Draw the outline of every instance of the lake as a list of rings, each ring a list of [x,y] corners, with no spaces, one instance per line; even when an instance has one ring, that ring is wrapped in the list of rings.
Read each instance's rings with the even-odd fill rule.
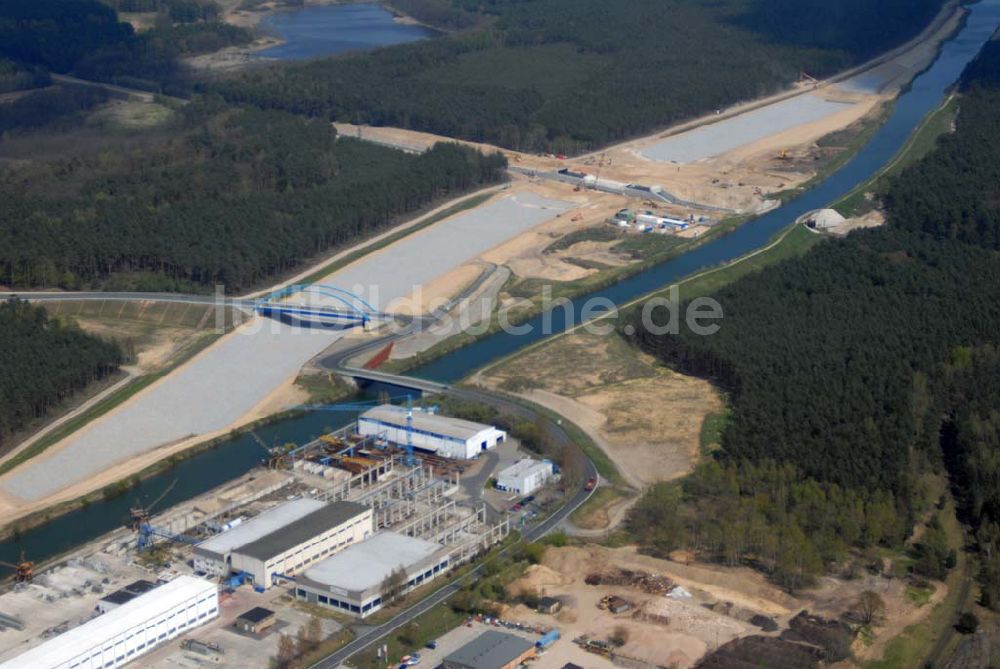
[[[390,11],[375,3],[311,6],[299,9],[280,11],[269,15],[260,22],[261,29],[282,39],[284,43],[261,51],[257,54],[262,57],[281,60],[296,60],[335,55],[351,51],[363,51],[430,38],[439,33],[423,26],[398,22]]]

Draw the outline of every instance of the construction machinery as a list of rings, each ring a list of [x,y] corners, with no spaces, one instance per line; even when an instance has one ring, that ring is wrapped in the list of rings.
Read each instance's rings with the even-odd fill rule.
[[[782,149],[777,157],[778,160],[785,161],[790,160],[790,156],[787,149]]]
[[[34,562],[27,559],[25,551],[22,549],[20,552],[20,556],[19,560],[16,564],[4,561],[0,561],[0,566],[11,568],[14,572],[14,578],[16,583],[32,582],[34,575]]]
[[[154,502],[145,507],[138,502],[130,508],[130,516],[128,527],[137,534],[137,551],[142,552],[153,546],[156,536],[175,542],[194,544],[200,541],[195,538],[173,533],[163,529],[155,527],[151,524],[152,511],[169,493],[177,483],[176,478],[160,495]]]
[[[358,413],[392,401],[399,398],[382,397],[378,400],[371,401],[322,405],[304,406],[303,409],[339,412],[345,411]],[[413,431],[413,398],[411,394],[406,394],[405,399],[407,441],[405,445],[406,451],[405,465],[413,467],[418,463],[413,451],[412,435]],[[431,411],[436,411],[438,407],[426,407]]]

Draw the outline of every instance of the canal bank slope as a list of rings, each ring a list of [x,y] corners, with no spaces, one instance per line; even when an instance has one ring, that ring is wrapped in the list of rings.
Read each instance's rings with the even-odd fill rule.
[[[23,467],[0,479],[0,487],[5,493],[0,500],[0,512],[12,520],[56,502],[67,500],[79,495],[84,488],[94,490],[112,481],[112,471],[120,474],[119,464],[134,471],[142,468],[137,451],[141,451],[143,458],[148,457],[154,460],[176,451],[164,449],[159,445],[171,441],[160,435],[153,436],[161,440],[152,445],[150,441],[150,426],[146,421],[150,415],[156,417],[160,407],[152,392],[146,392],[129,403],[134,416],[139,416],[129,429],[142,446],[138,448],[131,438],[124,439],[120,436],[113,442],[94,438],[95,427],[88,431],[89,439],[101,442],[101,454],[106,460],[99,462],[89,456],[88,449],[70,451],[71,456],[63,455],[57,466],[44,465],[26,475]],[[242,390],[241,377],[208,375],[201,383],[207,385],[208,394],[204,396],[205,387],[197,382],[180,385],[185,401],[194,403],[198,412],[211,411],[216,398],[232,392],[234,383],[238,386],[235,390]],[[311,341],[309,348],[317,348],[307,359],[330,344],[333,337],[320,335],[297,337],[296,341]],[[499,242],[499,238],[481,234],[473,241],[485,250]],[[178,417],[187,418],[182,410],[168,413],[171,429],[176,430],[184,424]],[[429,268],[424,265],[422,282],[428,282],[441,273],[441,268]],[[185,447],[185,439],[191,439],[190,433],[182,431],[169,449],[179,449]],[[390,258],[389,265],[380,268],[382,272],[393,272],[396,268],[391,261],[393,253],[382,254]],[[121,412],[117,411],[105,417],[110,422],[116,421]],[[237,365],[253,362],[253,357],[235,361]],[[649,274],[658,285],[662,285],[657,272]],[[102,428],[112,434],[121,428],[112,426]],[[546,217],[525,223],[524,230]],[[228,430],[232,423],[222,423],[218,430]],[[257,403],[246,407],[247,411],[260,404],[264,398],[257,398]],[[526,211],[538,211],[538,207],[533,205]],[[213,387],[209,381],[222,382]],[[119,459],[109,463],[108,457]],[[15,480],[23,474],[27,478]],[[29,468],[40,463],[29,463]],[[139,402],[140,398],[144,398],[144,404]],[[475,253],[470,248],[470,257]],[[247,416],[246,411],[238,416]],[[377,285],[377,278],[371,285]],[[130,453],[129,448],[137,449]]]

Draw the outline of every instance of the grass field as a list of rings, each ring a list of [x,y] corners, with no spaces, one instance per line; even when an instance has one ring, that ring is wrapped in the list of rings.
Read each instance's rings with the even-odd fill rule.
[[[922,622],[908,627],[897,637],[889,642],[882,658],[865,664],[863,669],[912,669],[922,667],[937,667],[939,662],[954,645],[956,633],[953,627],[959,614],[971,605],[972,566],[970,556],[963,550],[958,550],[958,565],[950,572],[945,581],[948,588],[947,595]],[[950,502],[940,514],[941,521],[948,536],[949,544],[960,548],[965,542],[962,528],[955,516],[954,505]],[[914,593],[914,598],[923,599],[923,593]]]
[[[707,415],[703,421],[699,437],[699,443],[702,456],[704,457],[709,455],[720,447],[722,434],[729,420],[731,410],[727,409]]]
[[[846,217],[862,215],[873,208],[874,204],[864,195],[870,192],[878,193],[883,190],[887,179],[902,172],[905,168],[921,159],[933,150],[939,138],[950,131],[958,111],[958,100],[953,94],[935,111],[928,115],[921,125],[891,162],[870,180],[859,186],[831,206]]]
[[[602,486],[596,490],[590,498],[570,515],[570,521],[577,527],[585,530],[604,529],[608,527],[609,512],[623,500],[629,498],[629,494],[616,487]]]

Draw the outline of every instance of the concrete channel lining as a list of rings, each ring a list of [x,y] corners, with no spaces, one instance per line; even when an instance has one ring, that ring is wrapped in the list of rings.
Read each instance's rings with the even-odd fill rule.
[[[255,319],[239,328],[180,368],[81,430],[62,447],[23,464],[0,479],[2,491],[26,501],[38,501],[62,489],[84,481],[124,461],[181,440],[222,430],[244,417],[313,358],[343,336],[344,331],[296,327],[268,319]],[[351,291],[354,283],[365,297],[378,298],[377,307],[409,295],[411,291],[501,243],[569,209],[572,204],[526,192],[505,195],[486,205],[460,214],[407,237],[321,280]]]
[[[667,138],[639,151],[646,158],[660,162],[690,163],[709,158],[800,125],[816,121],[837,113],[854,104],[829,101],[815,94],[806,94],[791,98],[721,121],[702,126]]]

